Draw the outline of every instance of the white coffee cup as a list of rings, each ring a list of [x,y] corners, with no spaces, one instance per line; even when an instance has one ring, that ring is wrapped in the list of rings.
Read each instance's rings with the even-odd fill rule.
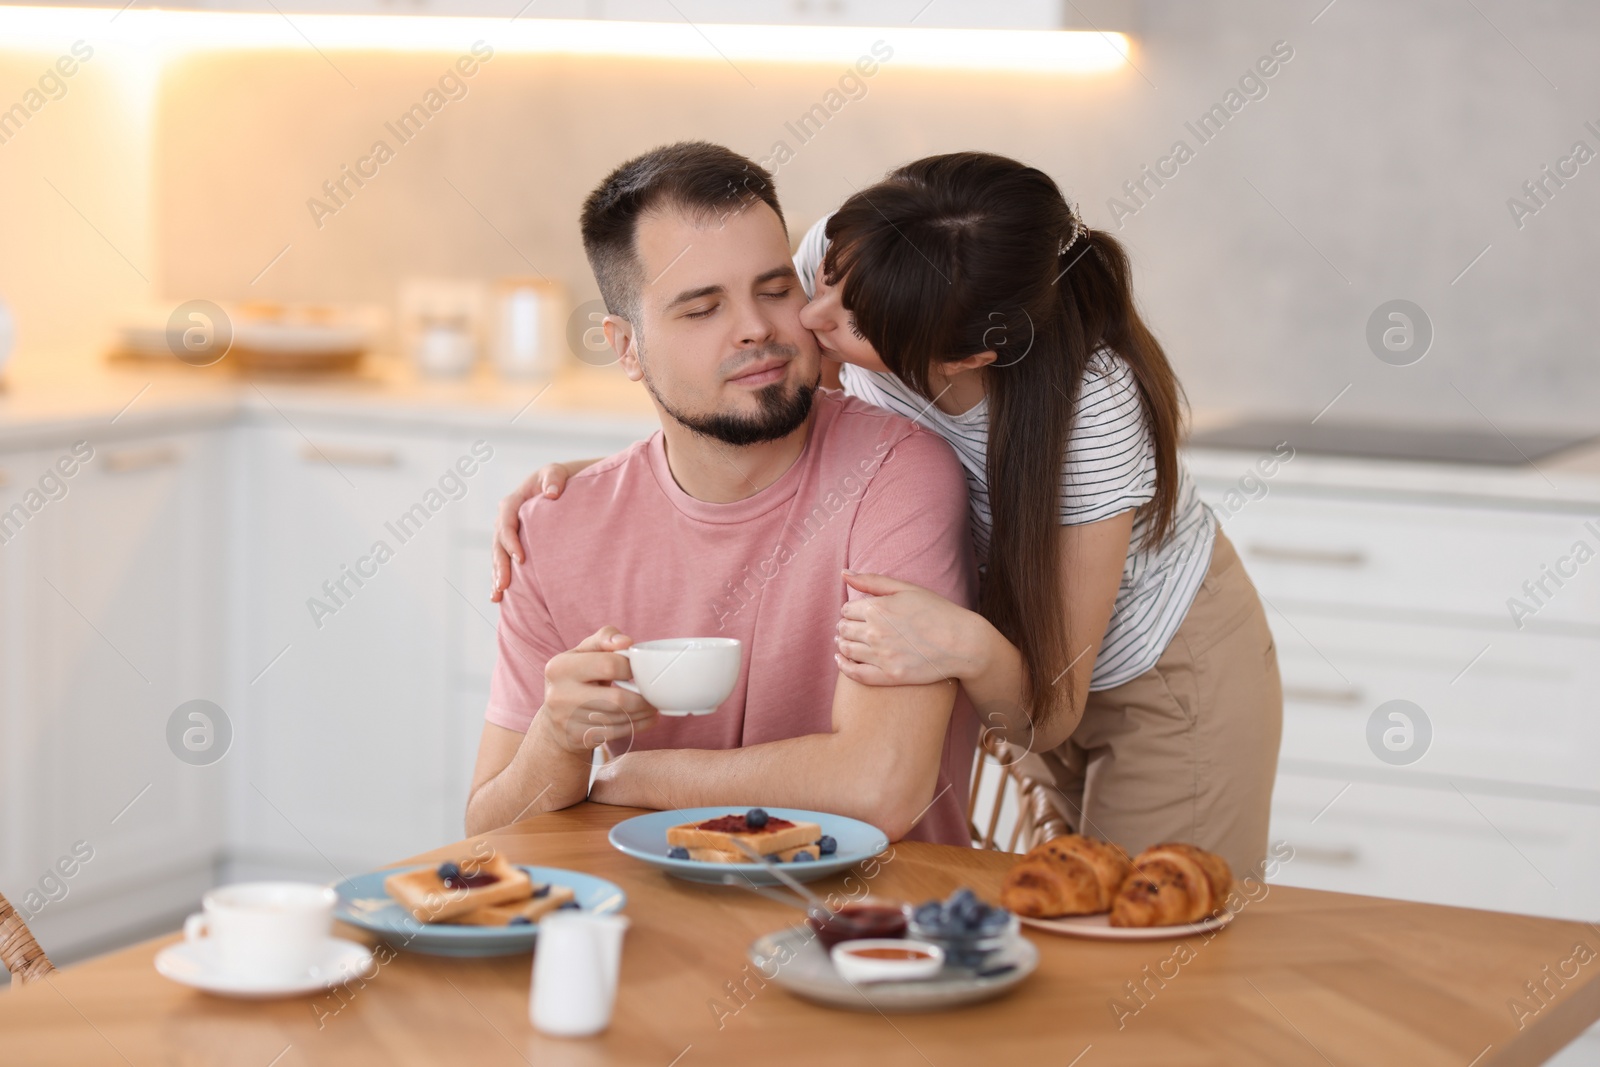
[[[184,925],[185,939],[210,941],[218,968],[226,974],[275,981],[304,975],[325,954],[337,893],[330,887],[295,882],[256,882],[223,886],[207,892],[202,899],[203,912],[190,915]]]
[[[589,1036],[607,1029],[612,1016],[619,973],[623,936],[629,925],[628,917],[612,914],[597,915],[578,911],[556,911],[541,918],[534,958],[529,1019],[540,1031],[556,1036]]]
[[[641,695],[662,714],[672,716],[703,715],[713,712],[732,692],[737,682],[742,661],[741,642],[731,638],[706,637],[664,639],[643,642],[618,652],[630,660],[633,682],[619,681],[615,684]]]

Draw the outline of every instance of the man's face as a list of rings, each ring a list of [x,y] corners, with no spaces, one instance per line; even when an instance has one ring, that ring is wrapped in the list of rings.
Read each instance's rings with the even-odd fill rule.
[[[644,278],[634,324],[607,316],[607,332],[630,379],[643,379],[664,414],[691,428],[737,446],[784,437],[804,422],[819,378],[820,359],[814,337],[799,324],[799,311],[806,301],[789,256],[787,237],[778,216],[762,202],[726,214],[697,220],[673,208],[645,216],[637,225],[636,244]]]

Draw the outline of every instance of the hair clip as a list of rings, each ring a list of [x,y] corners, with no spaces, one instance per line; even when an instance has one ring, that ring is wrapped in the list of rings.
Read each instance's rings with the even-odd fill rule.
[[[1077,205],[1069,200],[1068,205],[1072,228],[1070,235],[1061,241],[1058,247],[1058,256],[1063,255],[1075,245],[1088,228],[1083,222]]]

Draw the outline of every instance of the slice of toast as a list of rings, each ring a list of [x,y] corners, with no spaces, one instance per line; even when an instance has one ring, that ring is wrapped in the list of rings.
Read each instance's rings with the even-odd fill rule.
[[[753,863],[758,862],[741,851],[726,851],[715,849],[689,848],[690,859],[705,862],[730,863]],[[814,861],[820,857],[820,851],[817,845],[810,844],[778,851],[777,854],[781,862],[792,862],[796,855],[803,853],[809,855]]]
[[[447,920],[453,924],[479,926],[507,926],[514,918],[523,917],[534,923],[545,915],[576,899],[573,888],[563,886],[545,885],[533,887],[534,896],[526,900],[483,906]],[[544,895],[539,896],[540,890],[545,890]]]
[[[733,841],[737,836],[761,855],[782,851],[817,842],[821,835],[821,827],[815,823],[801,822],[775,827],[770,824],[786,822],[770,816],[768,826],[760,830],[744,829],[705,828],[703,823],[688,823],[670,827],[666,833],[668,846],[711,850],[744,854]],[[743,824],[743,814],[735,813],[721,818]]]
[[[386,893],[421,922],[444,922],[480,907],[529,899],[533,885],[527,874],[497,854],[486,860],[468,859],[457,864],[467,873],[478,871],[495,876],[493,883],[473,888],[451,888],[444,885],[435,868],[426,868],[390,875],[384,882]]]

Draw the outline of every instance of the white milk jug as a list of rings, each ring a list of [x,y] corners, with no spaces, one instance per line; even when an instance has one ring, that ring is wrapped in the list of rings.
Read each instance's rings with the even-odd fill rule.
[[[602,1032],[609,1025],[615,1000],[623,936],[630,923],[626,916],[589,914],[579,911],[557,911],[540,919],[533,965],[530,1018],[535,1028],[554,1036],[588,1036]]]

